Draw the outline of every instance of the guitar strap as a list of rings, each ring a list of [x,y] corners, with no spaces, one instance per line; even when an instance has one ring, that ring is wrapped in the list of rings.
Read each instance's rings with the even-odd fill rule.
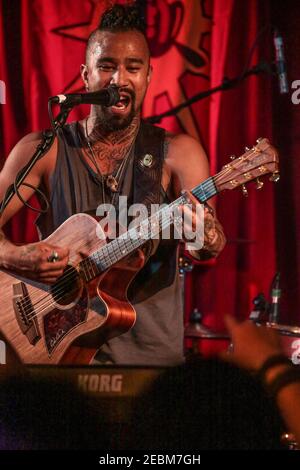
[[[164,157],[164,150],[165,130],[161,128],[142,122],[137,137],[135,147],[133,179],[133,202],[146,205],[150,216],[151,204],[157,204],[161,203],[161,186],[162,172]]]
[[[133,187],[132,202],[138,204],[143,204],[147,207],[148,215],[151,215],[151,204],[159,204],[163,202],[161,199],[161,187],[162,173],[164,158],[164,152],[165,130],[141,121],[140,128],[137,137],[134,152],[133,181]],[[155,252],[159,244],[159,240],[151,240],[142,247],[147,259]]]

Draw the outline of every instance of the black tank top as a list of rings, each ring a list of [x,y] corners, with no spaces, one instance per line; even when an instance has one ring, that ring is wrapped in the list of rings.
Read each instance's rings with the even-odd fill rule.
[[[138,274],[129,289],[129,298],[137,313],[137,319],[133,328],[125,334],[110,340],[101,346],[95,358],[94,363],[108,363],[128,365],[173,365],[183,362],[183,317],[182,300],[177,261],[178,255],[178,243],[174,240],[161,240],[143,268]],[[83,212],[95,216],[98,205],[102,203],[102,189],[99,177],[86,162],[82,153],[78,122],[65,125],[58,133],[58,150],[56,166],[50,181],[50,197],[51,207],[47,213],[39,216],[36,223],[41,239],[45,238],[73,214]],[[148,124],[141,124],[134,148],[132,158],[129,157],[127,169],[121,186],[120,195],[126,195],[132,202],[145,202],[136,200],[138,194],[139,176],[135,170],[137,165],[136,154],[150,133],[150,140],[155,138],[161,141],[162,145],[157,145],[155,158],[164,160],[163,147],[164,131]],[[160,197],[160,202],[169,202],[168,198],[159,183]]]

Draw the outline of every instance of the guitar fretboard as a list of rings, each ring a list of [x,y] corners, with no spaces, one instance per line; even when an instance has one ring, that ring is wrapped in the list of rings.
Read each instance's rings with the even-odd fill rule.
[[[83,274],[87,283],[119,261],[143,245],[149,240],[156,238],[162,230],[174,223],[178,222],[176,214],[176,208],[187,203],[185,196],[181,196],[166,207],[164,206],[148,218],[143,220],[140,224],[131,228],[126,232],[97,250],[80,262],[80,270]],[[212,176],[190,191],[202,203],[206,201],[218,193]]]

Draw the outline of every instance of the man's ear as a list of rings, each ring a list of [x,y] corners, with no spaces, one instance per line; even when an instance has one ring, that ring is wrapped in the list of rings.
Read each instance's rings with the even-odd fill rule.
[[[88,81],[88,66],[85,64],[81,64],[80,69],[81,76],[85,86],[87,92],[89,90]]]
[[[152,77],[153,67],[150,63],[147,76],[147,83],[149,84],[151,80]]]

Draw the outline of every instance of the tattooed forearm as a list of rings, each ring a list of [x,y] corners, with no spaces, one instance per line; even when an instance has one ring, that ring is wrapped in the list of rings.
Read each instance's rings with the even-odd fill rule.
[[[226,243],[226,238],[222,226],[216,217],[213,209],[210,208],[206,210],[204,226],[204,241],[202,249],[198,251],[191,251],[191,253],[196,259],[205,260],[218,256],[223,249]]]
[[[214,239],[216,236],[215,224],[215,220],[213,216],[210,214],[209,213],[206,217],[205,223],[204,226],[204,240],[207,245],[211,245],[213,243]]]
[[[210,257],[216,257],[223,249],[226,243],[226,238],[222,226],[216,217],[215,217],[210,214],[206,217],[204,228],[204,242],[201,259],[202,258],[206,259]]]
[[[33,252],[37,250],[36,246],[34,245],[25,245],[23,248],[22,246],[22,250],[20,254],[21,257],[24,257]]]
[[[7,267],[6,262],[9,255],[11,243],[6,237],[3,231],[0,228],[0,266]]]

